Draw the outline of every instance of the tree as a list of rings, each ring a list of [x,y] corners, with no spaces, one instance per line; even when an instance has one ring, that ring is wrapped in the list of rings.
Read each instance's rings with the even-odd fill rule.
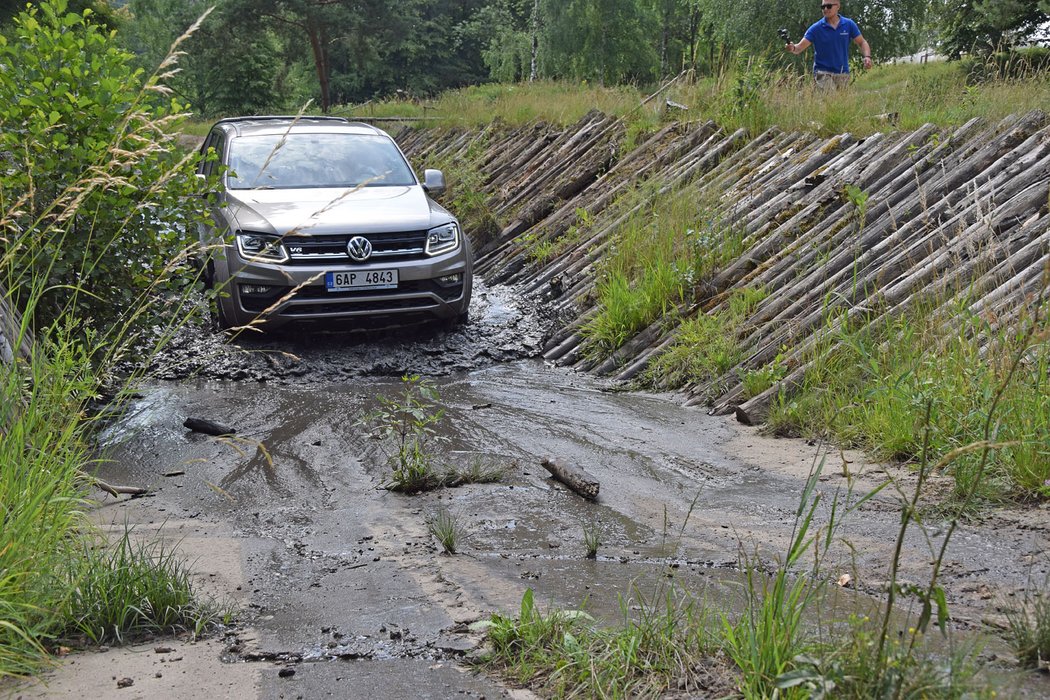
[[[496,0],[481,6],[472,17],[460,26],[460,40],[482,46],[481,55],[490,77],[498,82],[514,82],[526,79],[534,79],[534,46],[538,48],[537,24],[538,18],[537,14],[538,0]]]
[[[1037,0],[944,0],[941,9],[942,23],[940,35],[941,39],[941,50],[950,58],[957,59],[966,54],[987,55],[999,50],[1005,50],[1027,42],[1050,18],[1050,2]]]
[[[283,47],[277,37],[254,19],[254,15],[237,15],[230,12],[227,4],[219,6],[184,43],[179,72],[169,80],[169,86],[198,113],[206,115],[260,113],[270,111],[276,106],[295,107],[281,95],[300,96],[301,92],[278,84],[283,68]],[[140,66],[148,71],[158,65],[178,37],[214,4],[214,0],[131,0],[126,7],[128,19],[119,35],[124,43],[136,54]]]
[[[651,81],[657,72],[658,60],[653,44],[649,41],[656,23],[650,7],[644,6],[634,0],[544,0],[540,3],[546,51],[541,47],[542,71],[546,76],[593,80],[608,85],[636,81]]]

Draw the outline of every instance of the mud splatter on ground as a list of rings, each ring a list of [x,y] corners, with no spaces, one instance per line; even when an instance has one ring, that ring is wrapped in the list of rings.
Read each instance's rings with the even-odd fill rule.
[[[364,376],[399,376],[407,373],[435,376],[467,371],[498,363],[537,356],[550,323],[544,320],[544,313],[506,287],[488,288],[479,283],[472,299],[469,322],[457,328],[447,329],[433,323],[420,322],[409,326],[390,325],[361,329],[346,324],[306,325],[291,326],[271,334],[245,331],[229,336],[218,331],[207,320],[184,326],[152,363],[150,375],[164,380],[205,379],[291,383],[320,383]]]

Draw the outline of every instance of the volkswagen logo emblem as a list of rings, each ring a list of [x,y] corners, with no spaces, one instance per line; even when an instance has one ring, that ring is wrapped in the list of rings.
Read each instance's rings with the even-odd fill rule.
[[[354,236],[347,242],[347,252],[350,258],[357,262],[364,262],[372,255],[372,245],[368,239],[362,236]]]

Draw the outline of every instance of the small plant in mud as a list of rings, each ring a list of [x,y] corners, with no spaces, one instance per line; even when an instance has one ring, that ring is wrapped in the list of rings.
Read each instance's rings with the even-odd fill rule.
[[[596,559],[597,551],[601,545],[600,536],[597,527],[593,526],[585,526],[583,530],[583,537],[587,559]]]
[[[474,483],[495,483],[503,480],[507,469],[502,465],[479,457],[472,460],[469,467],[451,472],[449,486]]]
[[[442,510],[428,518],[427,523],[428,530],[440,543],[445,553],[451,555],[457,553],[458,543],[463,539],[463,531],[456,517],[446,510]]]
[[[1035,595],[1026,594],[1020,608],[1008,609],[1007,616],[1009,625],[1008,638],[1022,666],[1033,669],[1050,670],[1050,594],[1050,590],[1045,583],[1041,592],[1037,591]]]
[[[387,458],[393,470],[385,489],[405,493],[416,493],[446,486],[458,486],[471,483],[490,483],[502,480],[504,473],[503,467],[478,458],[466,469],[438,465],[434,447],[448,439],[436,432],[445,417],[444,409],[439,406],[440,396],[433,384],[418,375],[407,375],[402,378],[402,392],[394,397],[379,396],[380,407],[366,416],[360,422],[371,427],[379,439],[393,447]]]
[[[393,469],[390,480],[386,485],[389,490],[410,493],[436,488],[446,481],[435,464],[433,445],[445,439],[436,433],[436,427],[444,418],[444,410],[438,406],[439,395],[433,384],[417,375],[402,376],[402,392],[396,397],[379,396],[380,407],[366,417],[363,421],[373,426],[379,439],[394,446],[389,461]]]

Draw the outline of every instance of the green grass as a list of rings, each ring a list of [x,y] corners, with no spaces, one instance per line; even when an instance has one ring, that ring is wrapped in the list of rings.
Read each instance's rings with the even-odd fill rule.
[[[925,406],[932,406],[930,441],[932,453],[937,459],[966,445],[981,441],[990,400],[1006,377],[1012,359],[1020,353],[1026,358],[1004,389],[998,408],[993,439],[1001,447],[993,451],[989,467],[977,484],[979,452],[962,453],[948,468],[955,478],[955,494],[960,497],[976,485],[984,496],[1050,497],[1050,349],[1046,307],[1011,330],[997,327],[961,308],[952,316],[962,327],[948,332],[938,317],[922,312],[872,327],[830,330],[798,393],[784,396],[774,403],[768,426],[776,433],[810,436],[829,435],[839,443],[871,449],[878,457],[904,461],[916,459],[922,451]]]
[[[93,387],[83,351],[74,343],[53,334],[40,340],[50,346],[50,353],[35,352],[28,363],[0,364],[0,403],[5,409],[0,429],[0,505],[4,527],[0,528],[0,635],[0,676],[30,673],[46,661],[46,647],[64,624],[57,612],[70,592],[60,579],[71,539],[83,524],[81,515],[86,505],[82,494],[80,468],[91,460],[81,401],[74,397],[90,392]]]
[[[586,558],[591,559],[596,559],[598,551],[602,543],[600,537],[600,533],[596,526],[585,526],[583,530],[583,540]]]
[[[462,541],[464,534],[457,518],[446,510],[442,510],[431,516],[427,520],[428,531],[441,545],[445,554],[451,555],[456,553],[459,545]]]
[[[645,204],[633,212],[616,232],[611,249],[602,260],[597,279],[598,314],[583,328],[590,356],[601,357],[609,355],[638,332],[671,312],[692,296],[693,288],[715,271],[742,252],[743,238],[740,232],[708,217],[703,206],[688,192],[657,193],[656,188],[650,185],[650,194],[639,192],[628,196],[616,206],[628,209],[641,198]]]
[[[691,596],[672,588],[648,597],[636,591],[635,599],[621,601],[622,621],[614,627],[602,626],[585,612],[556,610],[543,614],[535,603],[531,588],[524,593],[518,618],[495,615],[480,627],[487,629],[491,652],[482,665],[509,678],[514,682],[537,690],[545,697],[657,698],[670,690],[696,691],[705,690],[725,693],[731,689],[731,672],[715,656],[717,645],[707,630],[712,627],[706,609]],[[721,683],[712,687],[713,678]]]
[[[1044,583],[1041,589],[1033,593],[1026,592],[1020,607],[1007,609],[1007,617],[1009,625],[1008,638],[1022,666],[1032,669],[1046,670],[1046,665],[1050,660],[1050,598],[1047,593],[1050,588]]]
[[[418,101],[394,100],[368,103],[360,106],[350,105],[342,107],[339,111],[353,117],[429,117],[438,119],[435,123],[447,126],[482,126],[498,119],[510,125],[520,125],[538,120],[561,124],[575,123],[592,110],[619,116],[632,111],[642,98],[639,90],[631,86],[614,87],[546,81],[538,81],[533,83],[511,84],[486,84],[446,92],[433,99]]]
[[[123,643],[159,634],[190,633],[197,636],[219,623],[227,621],[229,616],[213,603],[205,601],[194,590],[190,568],[174,549],[156,541],[136,541],[128,527],[115,543],[83,541],[79,549],[70,552],[66,573],[66,588],[72,592],[65,601],[63,616],[67,622],[62,637],[75,640],[82,637],[94,644]]]
[[[575,123],[592,109],[623,118],[631,132],[644,132],[668,118],[663,107],[667,98],[689,108],[672,116],[684,120],[715,120],[726,129],[746,128],[754,135],[774,125],[786,131],[810,131],[826,135],[848,132],[860,137],[889,129],[913,130],[928,122],[943,127],[957,126],[974,117],[995,120],[1050,104],[1050,73],[1033,71],[1005,79],[992,67],[986,72],[994,78],[975,85],[968,84],[969,65],[942,61],[877,66],[870,70],[856,73],[850,89],[830,94],[816,93],[808,77],[776,60],[754,58],[719,75],[681,79],[643,107],[642,102],[660,86],[606,88],[598,85],[543,81],[518,84],[491,84],[450,91],[423,101],[387,101],[337,107],[333,113],[354,117],[428,117],[422,125],[481,126],[496,120],[518,126],[538,120],[564,125]]]
[[[662,354],[650,363],[644,378],[647,383],[674,388],[714,380],[723,375],[743,359],[745,350],[738,338],[747,315],[769,294],[763,289],[743,289],[733,292],[726,309],[710,314],[699,312],[685,319],[676,329],[674,341]],[[721,393],[717,387],[714,394]]]

